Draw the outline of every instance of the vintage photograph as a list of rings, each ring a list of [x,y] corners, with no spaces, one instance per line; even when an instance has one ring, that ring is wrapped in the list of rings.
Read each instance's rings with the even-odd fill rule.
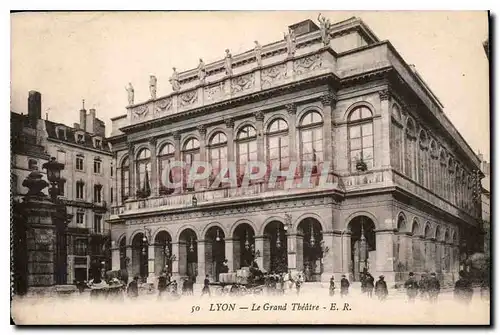
[[[11,97],[10,128],[11,150],[11,323],[17,325],[227,325],[242,324],[408,325],[491,325],[490,317],[490,84],[489,11],[311,11],[203,11],[11,12]]]

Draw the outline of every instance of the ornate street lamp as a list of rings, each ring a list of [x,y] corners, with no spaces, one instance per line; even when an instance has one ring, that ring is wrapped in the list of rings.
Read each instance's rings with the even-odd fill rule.
[[[315,244],[314,233],[313,225],[311,223],[311,231],[310,246],[313,247],[314,247]]]
[[[248,233],[249,232],[245,231],[244,245],[246,250],[249,250],[250,248],[250,244],[248,238]]]
[[[217,227],[216,232],[216,236],[215,241],[219,242],[221,239],[219,236],[219,230]]]
[[[191,237],[190,241],[189,252],[192,252],[190,253],[194,252],[194,239]]]
[[[276,240],[276,246],[278,249],[281,248],[280,233],[280,226],[278,223],[277,227]]]
[[[47,179],[49,180],[51,187],[49,190],[50,197],[54,200],[56,200],[59,194],[59,185],[61,178],[61,172],[64,168],[64,164],[57,162],[55,157],[51,157],[51,160],[48,162],[43,164],[41,167],[47,171]]]

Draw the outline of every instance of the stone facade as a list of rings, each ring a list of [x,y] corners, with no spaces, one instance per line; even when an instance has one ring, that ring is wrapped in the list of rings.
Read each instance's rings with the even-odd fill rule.
[[[333,274],[338,281],[343,273],[356,281],[364,267],[377,276],[383,273],[389,283],[402,282],[410,272],[435,271],[444,282],[456,279],[464,237],[477,233],[481,207],[473,199],[473,176],[479,164],[478,159],[443,113],[441,105],[413,68],[406,64],[389,42],[380,42],[360,19],[352,19],[329,26],[330,44],[325,46],[317,29],[311,29],[293,39],[262,46],[257,59],[252,51],[232,56],[232,74],[224,75],[224,60],[206,65],[206,77],[199,81],[196,69],[178,73],[180,89],[168,96],[127,107],[127,115],[113,118],[112,144],[115,155],[116,178],[114,187],[117,191],[110,218],[113,248],[112,265],[116,269],[126,266],[125,257],[130,259],[129,272],[152,279],[165,268],[176,277],[197,276],[199,282],[206,274],[217,280],[219,262],[227,259],[230,270],[236,270],[253,260],[265,271],[303,270],[308,281],[327,281]],[[315,168],[331,163],[323,176],[313,172],[309,189],[287,188],[281,180],[273,185],[264,181],[237,188],[209,187],[205,182],[191,188],[165,189],[162,184],[162,170],[170,159],[188,161],[193,157],[212,163],[221,157],[240,166],[250,151],[258,161],[279,161],[282,166],[296,161],[299,167],[291,179],[302,179],[311,157]]]

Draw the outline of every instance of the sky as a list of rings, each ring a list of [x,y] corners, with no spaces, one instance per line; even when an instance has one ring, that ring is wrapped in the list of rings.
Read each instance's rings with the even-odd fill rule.
[[[85,98],[85,108],[96,108],[97,117],[105,121],[107,136],[112,131],[110,118],[126,114],[127,95],[124,87],[131,81],[134,87],[136,103],[149,98],[149,75],[158,77],[158,97],[170,93],[172,88],[168,82],[174,66],[180,71],[196,68],[200,56],[207,63],[223,58],[227,47],[233,55],[253,48],[255,39],[263,45],[282,39],[288,26],[305,19],[317,20],[319,11],[299,11],[263,12],[77,12],[11,13],[11,110],[18,113],[27,113],[27,97],[30,90],[42,92],[42,114],[48,113],[49,120],[72,125],[79,120],[79,111]],[[485,11],[467,12],[454,11],[376,12],[322,11],[333,23],[354,16],[361,18],[381,40],[389,40],[407,63],[415,65],[417,70],[442,103],[447,116],[476,153],[480,151],[488,161],[490,156],[489,133],[489,65],[482,44],[488,37],[488,17]]]

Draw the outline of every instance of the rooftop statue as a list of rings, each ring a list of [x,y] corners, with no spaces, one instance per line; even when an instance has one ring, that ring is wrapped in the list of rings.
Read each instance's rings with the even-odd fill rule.
[[[318,16],[318,20],[320,24],[320,28],[321,36],[323,43],[325,46],[329,46],[331,38],[329,31],[331,27],[331,23],[330,20],[320,14]]]
[[[128,95],[128,103],[129,105],[133,105],[134,103],[134,89],[131,83],[129,81],[128,86],[125,87],[126,90]]]
[[[291,28],[289,28],[289,30],[288,34],[284,33],[284,38],[286,42],[287,46],[287,51],[289,56],[293,56],[295,54],[296,48],[296,38],[295,34]]]
[[[157,79],[154,75],[150,75],[150,85],[149,83],[150,89],[151,99],[156,99],[157,89]]]
[[[254,41],[255,45],[254,50],[255,56],[259,67],[260,66],[262,65],[262,47],[259,43],[258,41]]]
[[[197,70],[198,68],[198,79],[201,81],[199,82],[204,82],[205,76],[206,76],[205,65],[201,57],[199,60],[199,64]]]
[[[226,75],[232,75],[232,56],[229,49],[226,49],[225,52],[226,52],[225,61],[225,71]]]
[[[172,86],[172,90],[175,92],[179,91],[181,87],[179,81],[179,77],[178,72],[177,72],[175,67],[173,67],[173,73],[169,81],[170,82]]]

